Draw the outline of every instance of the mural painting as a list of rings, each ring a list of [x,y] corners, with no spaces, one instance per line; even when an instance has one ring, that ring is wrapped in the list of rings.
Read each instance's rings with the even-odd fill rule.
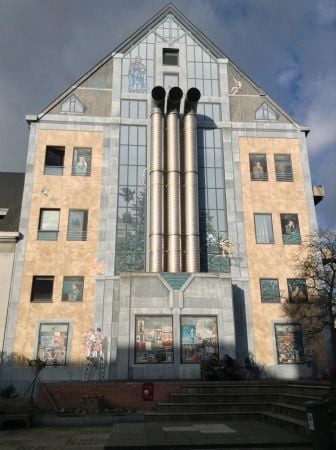
[[[196,363],[201,361],[202,359],[211,357],[214,353],[218,353],[217,322],[216,317],[192,317],[186,316],[181,318],[181,352],[182,362],[187,363]]]
[[[304,351],[302,338],[301,325],[299,324],[275,324],[275,337],[276,341],[278,364],[297,364],[304,363]]]
[[[301,244],[301,239],[299,226],[298,215],[296,214],[281,214],[281,222],[283,242],[285,244]]]
[[[67,341],[68,337],[68,324],[41,324],[39,331],[39,341],[38,345],[37,358],[44,362],[47,365],[58,366],[67,364],[66,363]]]
[[[289,302],[294,303],[300,302],[304,302],[308,301],[308,296],[307,287],[305,279],[289,279],[287,280],[288,286],[288,294]]]
[[[160,363],[173,363],[173,349],[172,326],[172,317],[136,317],[136,336],[135,351],[135,362],[139,364]]]
[[[280,302],[279,284],[277,279],[260,279],[260,283],[261,301],[264,302]]]
[[[146,78],[147,76],[146,69],[145,65],[141,61],[141,56],[136,56],[130,63],[128,74],[128,91],[135,93],[147,93],[147,82]]]

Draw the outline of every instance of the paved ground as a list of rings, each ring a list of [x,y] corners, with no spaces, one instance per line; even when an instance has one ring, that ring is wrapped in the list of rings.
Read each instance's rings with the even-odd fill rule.
[[[234,449],[243,448],[253,450],[261,448],[298,449],[310,449],[306,437],[257,421],[229,421],[231,422],[207,424],[197,423],[116,423],[110,426],[84,427],[40,427],[0,430],[0,450],[58,450],[65,449],[72,450],[133,449],[174,449],[183,448],[194,449],[201,448],[211,450],[222,448],[229,448]]]

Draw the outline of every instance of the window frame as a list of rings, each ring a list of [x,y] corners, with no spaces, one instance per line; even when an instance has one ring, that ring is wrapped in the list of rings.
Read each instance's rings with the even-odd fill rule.
[[[135,332],[134,335],[134,365],[143,365],[174,364],[174,320],[173,315],[169,315],[161,314],[163,315],[140,314],[135,315],[134,328]],[[169,333],[170,333],[171,345],[163,345],[163,327],[159,328],[151,328],[146,330],[151,330],[151,334],[153,334],[154,339],[150,338],[150,339],[145,340],[145,334],[144,322],[143,325],[143,333],[139,328],[139,321],[145,321],[145,319],[163,319],[170,319],[171,327],[166,327],[171,329],[171,331],[166,331],[168,335],[167,339],[169,344]],[[156,352],[161,348],[164,349],[165,347],[170,350],[166,354],[171,353],[171,360],[150,362],[149,359],[142,361],[144,362],[137,361],[138,354]],[[158,337],[159,337],[159,333],[161,330],[161,340],[162,347],[157,346],[152,350],[146,350],[146,342],[154,342],[160,341],[160,339],[155,338],[158,331]],[[141,351],[141,343],[143,343],[145,352]],[[143,334],[143,341],[140,340]],[[139,351],[136,347],[140,347]],[[147,334],[147,338],[149,338],[148,333]]]
[[[69,209],[68,218],[67,237],[67,241],[87,241],[88,229],[88,210],[86,209]],[[84,212],[83,216],[82,229],[81,231],[70,231],[70,217],[72,213],[76,213],[77,212]],[[78,235],[70,236],[69,237],[69,233],[78,233]]]
[[[162,50],[162,65],[165,66],[172,66],[179,67],[179,49],[171,48],[164,47]],[[177,63],[169,63],[165,62],[165,57],[173,57],[171,56],[176,55],[177,59]]]
[[[268,181],[268,174],[267,155],[264,153],[249,153],[249,157],[250,177],[251,181]],[[264,159],[263,163],[265,166],[261,165],[262,169],[263,169],[264,173],[259,177],[253,175],[253,171],[252,164],[259,162],[260,159],[261,160]],[[255,157],[257,161],[252,161],[251,157]],[[259,157],[259,161],[257,158]],[[266,170],[265,169],[266,166]]]
[[[63,278],[61,302],[76,303],[83,302],[84,287],[84,283],[85,281],[84,276],[64,276]],[[67,291],[65,288],[65,283],[67,282],[73,284],[79,285],[80,283],[80,298],[76,299],[69,299],[69,295],[71,294],[71,291]],[[77,293],[73,292],[72,295],[73,296]]]
[[[268,245],[271,244],[275,244],[274,230],[273,225],[272,213],[253,213],[254,217],[254,222],[255,234],[256,244],[264,244]],[[256,223],[256,216],[268,216],[271,218],[272,236],[272,241],[266,242],[259,242],[258,239]]]
[[[274,164],[276,180],[278,182],[293,182],[294,180],[293,168],[291,154],[287,153],[275,153],[274,156]],[[289,157],[289,161],[291,172],[287,174],[287,173],[283,175],[280,175],[278,170],[277,169],[277,163],[276,158],[280,156],[284,156]]]
[[[277,278],[259,278],[260,295],[261,303],[272,304],[280,303],[280,298],[279,279]],[[268,300],[263,297],[262,282],[264,282],[265,281],[276,281],[277,285],[277,297],[276,299]]]
[[[34,275],[32,278],[30,301],[32,303],[53,303],[54,280],[55,277],[52,275]],[[34,298],[38,292],[36,288],[36,285],[38,281],[51,281],[51,290],[48,298]]]
[[[70,323],[66,322],[58,322],[56,323],[45,321],[39,323],[38,336],[36,354],[36,358],[38,358],[45,362],[47,366],[61,366],[63,367],[67,365],[67,358],[69,341],[70,329]],[[49,348],[50,350],[54,348],[59,349],[61,342],[60,340],[57,344],[53,343],[55,345],[48,345],[48,347],[45,346],[41,347],[42,327],[47,326],[56,328],[57,327],[66,327],[66,332],[65,330],[66,336],[65,341],[63,346],[64,350],[64,361],[62,364],[58,364],[57,360],[54,359],[48,363],[48,358],[47,360],[40,358],[40,354],[41,350],[45,348]],[[59,341],[61,338],[61,336],[58,336]],[[58,333],[62,333],[62,331],[58,331]],[[46,330],[44,333],[48,333]],[[51,333],[49,330],[49,336]],[[54,337],[55,339],[55,334]]]
[[[209,352],[209,355],[215,353],[219,354],[219,350],[218,327],[218,315],[210,315],[184,314],[180,316],[180,360],[181,364],[199,364],[204,356],[205,351],[203,351],[201,356],[196,360],[192,361],[184,360],[183,351],[183,345],[190,345],[195,347],[196,349],[198,344],[204,346],[204,342],[207,339],[203,337],[202,344],[192,343],[188,344],[184,344],[183,337],[184,333],[182,330],[183,325],[186,326],[192,326],[194,325],[183,324],[183,319],[195,319],[195,321],[198,319],[202,320],[203,319],[213,319],[216,326],[216,344],[207,346],[215,349],[215,352]],[[196,328],[195,333],[196,335]],[[212,338],[207,338],[210,339]]]
[[[58,208],[40,208],[40,212],[39,219],[38,227],[37,240],[50,241],[54,241],[58,240],[59,227],[60,217],[60,209]],[[44,229],[41,227],[43,220],[43,216],[45,212],[49,212],[51,211],[58,211],[58,219],[57,228],[48,230],[49,229]],[[47,238],[43,238],[44,235]],[[48,237],[49,234],[49,239]]]
[[[65,150],[65,146],[50,145],[46,145],[44,163],[44,170],[43,174],[45,175],[54,176],[62,176],[63,174],[64,168]],[[47,164],[48,154],[49,150],[50,152],[53,150],[58,152],[61,154],[61,158],[60,158],[62,165]]]
[[[278,120],[278,115],[276,111],[266,102],[265,102],[256,110],[255,115],[255,120],[260,121],[272,121],[274,122]],[[258,114],[262,109],[262,113],[263,117],[262,118],[258,118],[257,116]],[[274,114],[275,118],[270,118],[270,111]],[[264,113],[266,109],[266,116]]]
[[[87,177],[91,176],[92,166],[92,148],[90,147],[74,147],[73,149],[73,153],[71,171],[71,176]],[[80,162],[80,157],[84,157],[84,164],[79,167],[77,167]],[[88,155],[90,155],[88,163],[85,159],[84,153]],[[78,168],[78,173],[77,171]]]
[[[284,245],[300,245],[301,243],[301,235],[300,228],[299,217],[297,213],[280,213],[280,221],[282,236],[282,240]],[[284,234],[284,230],[286,230],[286,226],[285,223],[286,219],[288,222],[289,220],[293,222],[293,226],[296,228],[292,231],[297,231],[298,235],[297,241],[291,242],[290,243],[290,238],[286,232]],[[289,217],[294,216],[296,216],[295,217],[294,221]],[[296,226],[295,224],[296,221]]]
[[[308,303],[308,293],[307,280],[303,278],[287,278],[288,299],[288,302],[292,304],[297,304]],[[300,291],[302,292],[303,290],[304,299],[303,297],[300,302],[300,300],[295,301],[292,296],[293,294],[292,289],[293,291],[293,286],[291,286],[291,282],[297,282],[296,285],[298,286],[300,285],[304,288]]]
[[[298,365],[305,364],[304,351],[303,335],[302,328],[302,324],[298,322],[275,322],[274,325],[274,334],[275,344],[277,363],[279,365]],[[299,361],[295,361],[287,360],[287,362],[280,359],[281,349],[279,349],[279,335],[277,331],[277,326],[288,327],[300,326],[299,339],[299,350],[293,350],[294,352],[298,351],[299,357]],[[282,353],[286,354],[285,349]],[[295,331],[292,332],[295,334]]]

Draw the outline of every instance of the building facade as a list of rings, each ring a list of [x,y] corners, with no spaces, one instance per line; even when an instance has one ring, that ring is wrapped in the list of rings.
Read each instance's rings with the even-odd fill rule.
[[[173,6],[169,5],[93,68],[37,116],[26,116],[30,129],[26,177],[20,228],[24,236],[18,247],[4,350],[22,360],[42,359],[48,365],[43,376],[47,379],[197,379],[200,375],[200,360],[215,353],[227,353],[241,360],[251,354],[274,376],[294,378],[307,375],[306,356],[317,350],[304,344],[302,324],[284,319],[281,310],[281,297],[288,294],[292,300],[304,300],[307,294],[305,280],[295,278],[292,262],[303,238],[317,228],[306,144],[307,129],[298,125],[272,100]],[[326,354],[319,348],[320,364],[324,363]]]

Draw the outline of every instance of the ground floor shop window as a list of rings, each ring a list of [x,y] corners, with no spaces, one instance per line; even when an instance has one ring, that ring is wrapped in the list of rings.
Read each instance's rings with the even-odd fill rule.
[[[69,324],[40,324],[39,335],[37,357],[48,365],[65,365],[66,363],[67,342],[68,338],[68,332]]]
[[[301,325],[299,324],[275,324],[275,334],[277,353],[278,364],[295,364],[304,363],[304,350],[303,345]]]
[[[135,359],[135,363],[139,364],[162,363],[173,363],[173,336],[172,328],[173,324],[171,316],[137,316],[135,325],[136,327]]]
[[[181,359],[183,363],[194,363],[200,362],[202,358],[208,358],[215,353],[218,353],[218,344],[217,321],[216,317],[205,317],[185,316],[181,318]]]

